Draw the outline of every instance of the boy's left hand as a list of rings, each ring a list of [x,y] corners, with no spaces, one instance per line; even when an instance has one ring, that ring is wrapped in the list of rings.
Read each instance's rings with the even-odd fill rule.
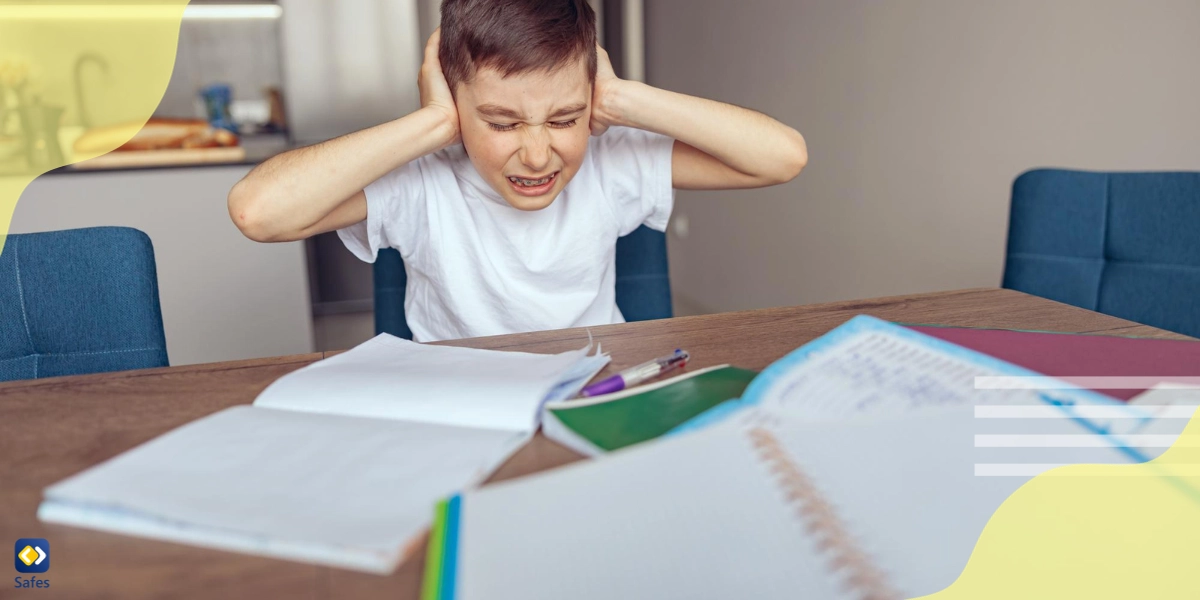
[[[610,102],[614,96],[613,91],[624,82],[616,76],[609,57],[604,49],[597,45],[597,71],[593,91],[591,114],[589,123],[591,134],[595,136],[602,135],[610,126],[619,124]]]

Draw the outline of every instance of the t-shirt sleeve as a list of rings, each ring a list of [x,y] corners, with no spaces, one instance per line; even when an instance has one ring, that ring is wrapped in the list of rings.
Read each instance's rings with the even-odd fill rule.
[[[643,224],[659,231],[665,231],[673,207],[674,193],[672,186],[672,155],[674,140],[670,137],[634,128],[614,127],[595,139],[593,148],[598,174],[605,197],[611,204],[620,227],[620,235],[627,235]]]
[[[388,173],[364,189],[367,206],[367,216],[366,220],[338,230],[338,236],[346,247],[357,257],[366,262],[373,263],[379,250],[383,248],[396,248],[404,255],[408,254],[407,249],[412,247],[415,240],[412,232],[419,228],[425,202],[421,159],[410,162]]]

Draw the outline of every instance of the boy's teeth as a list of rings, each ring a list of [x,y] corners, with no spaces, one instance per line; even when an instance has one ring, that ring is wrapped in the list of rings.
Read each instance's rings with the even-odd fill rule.
[[[532,180],[515,177],[509,177],[509,180],[515,183],[528,187],[541,185],[546,183],[550,180],[552,176],[550,176],[536,180]]]

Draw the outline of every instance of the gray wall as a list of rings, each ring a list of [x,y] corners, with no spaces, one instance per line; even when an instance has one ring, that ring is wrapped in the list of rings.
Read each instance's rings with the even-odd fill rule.
[[[233,100],[261,100],[265,98],[264,88],[282,86],[282,69],[280,60],[279,23],[275,20],[184,20],[181,24],[175,63],[169,84],[155,113],[159,117],[190,118],[206,118],[198,93],[203,87],[217,83],[230,84]]]
[[[297,142],[315,143],[402,117],[419,107],[419,97],[416,82],[424,42],[417,39],[419,30],[416,0],[360,0],[335,2],[328,0],[279,0],[283,10],[282,26],[283,74],[286,87],[291,134]]]
[[[1200,2],[1087,0],[964,2],[960,0],[650,0],[646,2],[646,76],[652,85],[756,108],[798,128],[808,139],[811,163],[795,182],[766,190],[678,193],[675,222],[686,221],[687,236],[671,235],[672,280],[679,300],[710,312],[1000,284],[1011,182],[1023,170],[1039,166],[1131,170],[1200,168]]]

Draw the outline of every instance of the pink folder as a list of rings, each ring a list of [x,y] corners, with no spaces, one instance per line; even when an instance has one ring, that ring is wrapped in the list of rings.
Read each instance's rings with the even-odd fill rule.
[[[1200,377],[1200,341],[1189,341],[1090,335],[928,326],[908,326],[915,330],[992,356],[1046,375],[1061,377],[1083,376]],[[1105,389],[1096,391],[1126,401],[1146,390],[1130,389]]]

